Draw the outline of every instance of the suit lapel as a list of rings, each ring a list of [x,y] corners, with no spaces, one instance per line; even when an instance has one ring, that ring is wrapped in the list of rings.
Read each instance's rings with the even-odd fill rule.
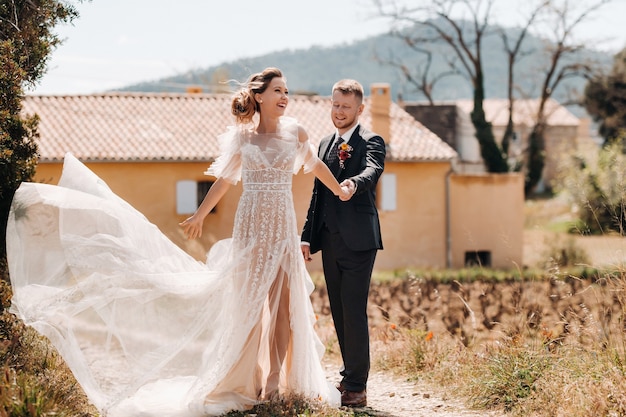
[[[331,134],[321,140],[319,148],[319,152],[318,156],[324,163],[328,165],[327,156],[328,158],[328,153],[330,145],[334,142],[335,134]],[[332,167],[328,167],[337,179],[339,173],[334,171]],[[316,183],[320,180],[316,179]]]
[[[330,146],[334,139],[334,134],[323,139],[321,143],[319,156],[324,162],[327,159],[329,146]]]
[[[360,125],[359,128],[354,131],[351,136],[347,143],[353,148],[357,147],[355,145],[359,142],[359,138],[361,138],[360,129]]]
[[[335,142],[335,133],[323,139],[320,145],[320,157],[326,164],[330,145]],[[360,127],[354,131],[351,136],[347,143],[353,148],[353,153],[356,145],[359,141],[358,139],[360,136]],[[329,167],[334,176],[339,179],[343,171],[338,163],[333,167]],[[350,158],[345,161],[346,165],[350,163]]]

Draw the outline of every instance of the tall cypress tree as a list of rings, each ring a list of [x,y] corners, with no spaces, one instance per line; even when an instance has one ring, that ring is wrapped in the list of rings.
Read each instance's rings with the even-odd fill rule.
[[[78,16],[77,10],[73,4],[64,1],[50,0],[5,0],[0,3],[0,79],[0,179],[0,234],[2,241],[0,248],[0,258],[6,257],[6,226],[9,208],[14,194],[21,182],[32,180],[38,159],[37,136],[38,117],[34,115],[26,117],[21,114],[25,88],[34,86],[44,74],[49,57],[54,48],[60,44],[60,39],[52,31],[55,25],[62,23],[68,23]]]

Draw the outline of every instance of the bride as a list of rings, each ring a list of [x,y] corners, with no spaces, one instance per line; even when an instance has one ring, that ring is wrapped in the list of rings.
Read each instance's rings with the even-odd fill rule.
[[[294,392],[338,407],[340,394],[326,379],[321,364],[323,347],[314,329],[315,316],[308,296],[314,288],[302,258],[291,191],[292,176],[302,168],[313,173],[343,201],[352,196],[337,181],[315,153],[303,128],[294,120],[283,116],[288,103],[288,89],[279,69],[269,68],[251,76],[245,86],[233,97],[232,112],[238,122],[219,137],[222,155],[206,171],[218,178],[194,215],[180,223],[189,239],[201,236],[203,220],[231,185],[241,180],[244,186],[236,214],[232,237],[214,244],[205,263],[198,262],[167,239],[153,224],[110,190],[106,184],[71,155],[67,153],[59,186],[24,182],[14,195],[7,228],[7,254],[13,291],[12,311],[51,341],[63,357],[91,401],[104,416],[145,416],[178,417],[220,415],[232,410],[248,410],[257,403]]]

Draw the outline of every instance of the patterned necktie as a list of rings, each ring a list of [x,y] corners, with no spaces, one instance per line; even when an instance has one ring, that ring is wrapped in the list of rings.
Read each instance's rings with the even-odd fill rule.
[[[327,163],[329,167],[333,170],[338,166],[338,150],[340,145],[344,140],[339,136],[333,140],[330,148],[327,154]]]

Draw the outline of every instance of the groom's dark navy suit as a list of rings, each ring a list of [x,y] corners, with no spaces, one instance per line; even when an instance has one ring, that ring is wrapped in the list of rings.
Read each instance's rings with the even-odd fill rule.
[[[325,137],[320,144],[318,157],[325,161],[340,183],[347,178],[356,183],[356,192],[349,201],[342,202],[316,178],[313,193],[302,235],[302,241],[309,242],[311,254],[321,250],[324,272],[333,319],[344,363],[342,386],[349,391],[364,391],[366,387],[370,364],[367,304],[371,275],[377,251],[383,248],[376,201],[376,185],[383,171],[386,152],[384,140],[378,135],[358,125],[347,142],[351,149],[342,169],[336,157],[330,157],[335,162],[328,162],[331,152],[336,152],[335,134]]]

